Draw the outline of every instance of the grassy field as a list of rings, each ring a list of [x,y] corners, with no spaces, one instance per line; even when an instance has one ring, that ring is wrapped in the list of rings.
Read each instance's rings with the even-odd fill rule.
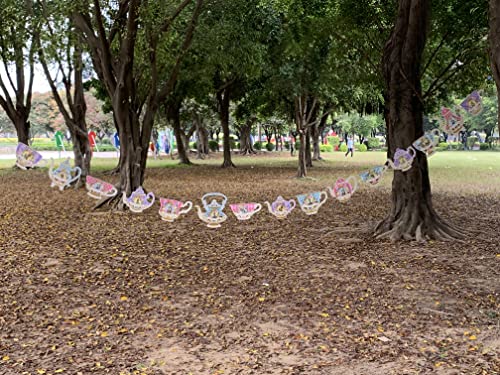
[[[484,151],[444,151],[437,153],[429,159],[431,182],[435,190],[473,194],[494,194],[500,191],[500,152]],[[309,170],[309,175],[313,178],[320,181],[331,181],[332,175],[348,177],[344,173],[356,173],[370,167],[383,164],[386,159],[386,152],[374,152],[356,153],[354,157],[344,157],[343,152],[322,153],[325,160],[320,162],[314,162],[314,168]],[[232,160],[239,167],[235,169],[234,176],[237,176],[239,170],[257,167],[279,168],[288,172],[291,178],[295,173],[297,166],[296,157],[290,157],[289,153],[269,153],[262,156],[243,157],[235,155]],[[179,165],[177,160],[164,156],[156,160],[150,157],[147,164],[148,168],[203,168],[203,166],[216,167],[221,164],[221,152],[204,160],[196,160],[194,154],[191,158],[194,166],[185,166]],[[94,158],[92,162],[92,173],[100,173],[115,167],[117,163],[117,159]],[[13,164],[13,160],[0,160],[0,173],[8,173]],[[380,186],[385,187],[390,187],[391,178],[384,178]],[[298,183],[307,184],[307,180]]]

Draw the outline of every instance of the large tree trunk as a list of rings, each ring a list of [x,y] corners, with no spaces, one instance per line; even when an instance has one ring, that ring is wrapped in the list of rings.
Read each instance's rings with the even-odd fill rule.
[[[251,140],[251,131],[253,123],[256,120],[252,117],[248,119],[247,120],[240,130],[240,153],[243,155],[249,155],[256,154],[256,152],[253,148],[253,146]]]
[[[320,135],[319,124],[315,124],[311,129],[312,138],[313,142],[313,160],[317,161],[322,160],[322,158],[320,152]]]
[[[190,165],[191,163],[187,154],[186,149],[186,136],[181,128],[180,116],[180,112],[181,104],[178,102],[172,103],[168,106],[168,117],[172,124],[172,125],[176,139],[179,161],[180,164]]]
[[[489,0],[489,46],[490,62],[491,68],[496,85],[497,92],[497,96],[500,104],[500,2],[497,0]],[[500,109],[497,115],[497,123],[499,132],[500,134]]]
[[[219,106],[219,113],[222,127],[223,131],[223,152],[224,160],[221,168],[235,167],[231,159],[230,139],[229,122],[230,93],[230,86],[227,86],[224,90],[217,92],[217,98]]]
[[[307,154],[306,145],[306,135],[304,131],[300,130],[301,131],[298,131],[300,143],[299,151],[298,156],[298,165],[297,178],[302,178],[307,177],[307,171],[306,152]]]
[[[18,141],[27,145],[29,145],[30,137],[30,122],[28,121],[26,116],[22,115],[18,116],[16,116],[15,119],[14,123],[17,135]]]
[[[386,85],[386,103],[385,114],[388,138],[388,157],[392,159],[397,148],[408,148],[415,139],[423,135],[423,126],[422,117],[423,105],[421,95],[420,69],[422,53],[426,43],[426,32],[429,20],[429,0],[400,0],[396,24],[384,49],[383,62],[384,77]],[[419,241],[427,239],[450,239],[460,234],[446,225],[438,216],[432,207],[431,192],[426,155],[418,151],[412,167],[408,172],[395,171],[392,186],[392,199],[390,213],[375,229],[380,238],[388,237],[394,241],[402,239],[415,239]]]

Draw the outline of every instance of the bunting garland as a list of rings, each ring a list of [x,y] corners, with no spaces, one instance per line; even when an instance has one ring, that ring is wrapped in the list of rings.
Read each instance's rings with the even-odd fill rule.
[[[403,172],[410,170],[418,150],[428,157],[433,155],[439,142],[440,133],[437,128],[416,139],[407,149],[396,149],[392,160],[388,159],[384,165],[374,167],[357,175],[338,179],[333,186],[322,191],[300,194],[294,199],[287,200],[280,195],[273,203],[267,202],[263,204],[255,202],[231,204],[230,209],[238,220],[247,221],[262,209],[265,204],[272,215],[281,220],[285,219],[293,211],[297,204],[306,215],[315,215],[328,198],[328,191],[332,198],[342,202],[347,202],[358,188],[358,180],[369,186],[376,186],[389,168]],[[472,116],[477,116],[483,109],[480,91],[474,91],[458,106],[453,110],[442,106],[439,122],[441,129],[449,135],[455,135],[464,129],[464,117],[459,113],[462,109]],[[227,219],[224,209],[228,199],[223,193],[214,192],[205,194],[201,199],[203,210],[199,205],[195,206],[199,219],[206,223],[209,228],[219,228]],[[51,187],[57,186],[62,191],[80,178],[81,171],[79,167],[71,167],[68,158],[55,169],[52,160],[49,170],[49,176],[52,182]],[[173,222],[181,216],[190,212],[193,207],[191,200],[184,202],[169,198],[159,198],[160,204],[159,214],[162,220],[169,222]],[[123,192],[122,201],[133,213],[141,213],[152,206],[156,199],[153,192],[145,193],[141,186],[128,197]],[[116,187],[111,184],[91,176],[86,176],[86,187],[89,196],[95,199],[113,198],[117,193]],[[41,164],[42,160],[41,154],[20,142],[16,149],[16,165],[22,169],[29,169]]]

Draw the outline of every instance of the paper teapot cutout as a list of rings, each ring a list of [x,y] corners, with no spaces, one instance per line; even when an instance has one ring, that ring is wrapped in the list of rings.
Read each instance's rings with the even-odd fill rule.
[[[27,170],[28,168],[32,168],[42,162],[46,162],[42,159],[42,155],[25,144],[20,142],[16,148],[16,164],[20,169]]]
[[[376,186],[379,182],[381,178],[388,168],[387,165],[383,165],[385,166],[378,166],[374,167],[367,171],[361,173],[360,176],[361,180],[371,186]]]
[[[317,192],[309,193],[297,195],[297,200],[302,211],[307,215],[311,215],[316,214],[321,206],[326,202],[327,198],[327,193],[324,191]]]
[[[450,109],[442,106],[441,111],[442,119],[440,124],[442,129],[447,133],[453,135],[457,134],[464,129],[464,120],[462,116],[454,112]]]
[[[264,202],[267,206],[270,213],[279,219],[285,219],[292,211],[296,206],[295,200],[291,199],[287,201],[282,196],[278,196],[278,197],[272,204],[268,202]]]
[[[220,193],[207,193],[201,198],[204,210],[203,212],[199,205],[195,206],[197,210],[198,216],[202,221],[206,223],[209,228],[219,228],[221,223],[227,220],[227,215],[223,211],[227,202],[227,198],[224,194]],[[209,198],[213,198],[211,202],[207,203]],[[220,202],[219,204],[218,199]]]
[[[416,151],[411,147],[406,150],[397,148],[394,157],[394,161],[388,159],[388,163],[392,169],[397,170],[404,172],[408,171],[411,167],[414,159],[416,155]]]
[[[122,199],[124,204],[129,207],[130,211],[136,213],[140,213],[153,205],[155,200],[155,196],[153,192],[146,194],[140,185],[127,199],[125,191],[123,192]]]
[[[79,179],[81,174],[81,169],[78,167],[71,168],[70,163],[70,158],[68,158],[64,161],[56,168],[54,168],[54,161],[52,158],[50,163],[49,172],[49,177],[52,181],[50,186],[53,187],[57,186],[59,189],[61,191],[68,187]]]
[[[331,196],[342,202],[348,201],[357,189],[357,180],[354,176],[350,176],[346,179],[340,178],[338,179],[332,188],[328,188]]]

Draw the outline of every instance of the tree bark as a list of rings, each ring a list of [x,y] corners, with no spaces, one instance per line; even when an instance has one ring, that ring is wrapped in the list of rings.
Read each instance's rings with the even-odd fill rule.
[[[500,103],[500,4],[498,0],[490,0],[489,3],[489,46],[490,62],[491,68],[496,85],[497,93],[497,97]],[[500,134],[500,109],[497,115],[498,116],[497,121],[498,129]]]
[[[181,128],[180,113],[181,103],[177,101],[169,104],[168,107],[168,117],[172,124],[172,125],[176,139],[179,161],[180,164],[190,165],[191,163],[187,154],[185,143],[186,143],[186,136]]]
[[[429,0],[400,0],[396,22],[389,39],[384,49],[383,60],[383,70],[386,87],[386,98],[385,115],[388,138],[388,157],[392,159],[396,148],[408,148],[415,139],[423,135],[422,113],[423,109],[420,71],[422,54],[425,46],[427,29],[429,21]],[[391,208],[389,214],[377,227],[375,231],[379,238],[389,238],[393,241],[404,239],[422,241],[426,239],[451,239],[462,234],[445,224],[438,216],[434,210],[432,203],[427,161],[425,154],[418,151],[412,167],[408,172],[395,171],[392,186]]]
[[[305,138],[306,146],[305,144],[306,150],[305,158],[306,160],[306,165],[308,168],[313,167],[312,160],[311,138],[311,127],[308,127],[306,131]]]
[[[253,147],[251,140],[251,131],[255,118],[251,117],[246,120],[246,122],[240,127],[240,154],[244,155],[248,155],[257,154]]]
[[[229,122],[230,93],[230,85],[228,85],[222,90],[217,93],[217,97],[219,109],[219,113],[222,127],[223,131],[223,154],[224,160],[221,168],[235,167],[231,159],[230,139]]]

